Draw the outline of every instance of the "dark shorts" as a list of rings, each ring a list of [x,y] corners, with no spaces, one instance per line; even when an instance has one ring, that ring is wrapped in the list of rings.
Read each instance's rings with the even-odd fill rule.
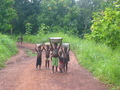
[[[36,66],[41,65],[41,58],[37,58]]]
[[[69,61],[64,59],[63,62],[66,63]]]

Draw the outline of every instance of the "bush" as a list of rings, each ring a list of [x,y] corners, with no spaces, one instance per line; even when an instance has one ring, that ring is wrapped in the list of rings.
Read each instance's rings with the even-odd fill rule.
[[[115,49],[120,43],[120,17],[119,19],[120,13],[120,4],[119,6],[120,1],[119,0],[115,2],[113,6],[113,7],[106,8],[105,11],[95,13],[93,17],[94,19],[93,18],[93,23],[91,27],[92,32],[91,33],[90,35],[86,35],[85,37],[93,40],[97,42],[101,42],[106,44],[107,45],[112,47],[112,49]]]
[[[0,34],[0,70],[4,65],[5,67],[5,61],[11,57],[13,55],[17,53],[17,49],[15,44],[12,39],[11,39],[6,35],[4,35]]]

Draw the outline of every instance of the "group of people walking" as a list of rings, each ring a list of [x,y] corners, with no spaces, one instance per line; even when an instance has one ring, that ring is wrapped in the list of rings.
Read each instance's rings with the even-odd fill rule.
[[[42,59],[42,52],[44,49],[45,53],[45,68],[48,69],[49,69],[50,63],[51,60],[52,64],[52,73],[59,71],[58,70],[58,66],[59,64],[59,69],[61,73],[65,72],[66,74],[68,70],[68,63],[70,59],[69,56],[70,46],[69,48],[65,47],[62,47],[61,42],[60,44],[56,43],[52,44],[51,42],[49,45],[45,44],[37,46],[38,45],[35,45],[35,49],[37,53],[36,70],[37,69],[41,69]]]

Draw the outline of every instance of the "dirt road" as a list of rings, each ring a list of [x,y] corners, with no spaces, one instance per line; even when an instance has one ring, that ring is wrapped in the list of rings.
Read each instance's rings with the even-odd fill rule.
[[[29,57],[26,53],[25,49],[29,49],[33,51],[33,53],[35,52],[34,48],[34,44],[23,43],[22,45],[17,45],[19,50],[18,54],[12,57],[11,60],[7,61],[6,63],[6,67],[1,70],[0,71],[0,90],[109,90],[109,88],[104,84],[100,82],[89,72],[78,64],[77,60],[73,52],[70,52],[70,56],[69,69],[67,74],[65,73],[56,73],[52,74],[51,71],[51,67],[49,71],[45,69],[45,53],[43,50],[42,63],[42,70],[36,70],[35,68],[36,60],[36,56],[32,57]]]

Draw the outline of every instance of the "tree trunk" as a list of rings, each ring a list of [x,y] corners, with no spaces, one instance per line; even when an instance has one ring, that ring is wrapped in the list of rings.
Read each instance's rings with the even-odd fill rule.
[[[10,31],[10,32],[12,36],[12,28]]]

